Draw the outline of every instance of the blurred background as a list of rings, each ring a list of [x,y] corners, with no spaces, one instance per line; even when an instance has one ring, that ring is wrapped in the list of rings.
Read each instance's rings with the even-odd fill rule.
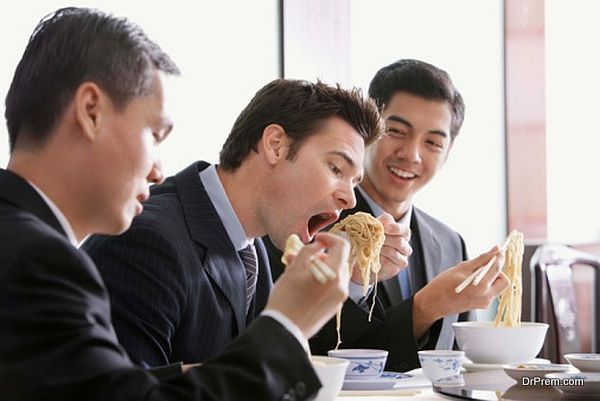
[[[529,246],[550,242],[565,243],[600,255],[600,192],[597,179],[597,154],[600,149],[600,126],[597,122],[600,87],[600,23],[600,2],[593,0],[272,0],[170,1],[161,3],[134,1],[22,1],[4,5],[0,18],[0,91],[3,100],[15,69],[35,24],[47,13],[67,5],[89,6],[127,17],[140,25],[179,65],[184,75],[172,82],[170,110],[176,122],[174,132],[161,150],[166,174],[171,175],[199,158],[214,162],[236,116],[260,87],[278,77],[313,79],[366,89],[372,76],[381,67],[401,58],[418,58],[448,71],[464,98],[467,108],[465,122],[443,170],[418,196],[416,204],[462,233],[472,256],[500,243],[512,227],[521,230]],[[4,122],[0,127],[0,166],[5,167],[8,159],[8,141]]]

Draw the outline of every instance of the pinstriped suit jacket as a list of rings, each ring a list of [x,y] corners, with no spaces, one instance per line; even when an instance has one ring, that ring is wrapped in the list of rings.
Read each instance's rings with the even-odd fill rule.
[[[93,236],[83,246],[98,266],[110,294],[114,325],[120,341],[134,361],[152,366],[162,365],[177,361],[200,362],[220,352],[243,330],[254,315],[264,308],[272,282],[264,245],[257,239],[256,245],[259,262],[259,273],[256,294],[247,318],[245,314],[245,272],[241,259],[229,239],[223,225],[200,180],[198,173],[210,164],[198,161],[163,183],[154,187],[141,215],[135,218],[130,229],[119,237]]]
[[[111,321],[108,295],[98,271],[88,256],[71,245],[58,221],[43,200],[27,182],[13,173],[0,169],[0,399],[5,400],[34,401],[75,400],[184,401],[226,401],[249,400],[272,401],[284,399],[306,400],[318,390],[319,382],[303,348],[283,326],[268,317],[260,317],[220,355],[183,375],[157,378],[148,371],[134,366],[117,340]]]

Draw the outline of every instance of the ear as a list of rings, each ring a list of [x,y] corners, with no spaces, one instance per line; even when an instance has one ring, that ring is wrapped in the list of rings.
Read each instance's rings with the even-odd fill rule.
[[[263,131],[262,137],[258,144],[259,154],[262,154],[264,159],[266,160],[269,165],[276,165],[279,161],[284,160],[287,155],[289,142],[289,138],[288,138],[284,128],[280,125],[276,124],[269,124]]]
[[[83,135],[90,140],[95,140],[100,130],[103,119],[105,108],[110,106],[107,101],[108,100],[104,93],[99,86],[92,82],[85,82],[78,87],[74,97],[74,101],[76,120],[80,128]]]

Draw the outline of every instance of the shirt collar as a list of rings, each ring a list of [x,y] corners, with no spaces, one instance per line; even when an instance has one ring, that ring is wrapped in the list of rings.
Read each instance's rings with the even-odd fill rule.
[[[72,227],[64,215],[52,200],[39,188],[31,182],[27,181],[32,188],[37,192],[47,205],[53,213],[57,219],[61,226],[65,232],[69,240],[73,246],[78,247],[78,242]]]
[[[386,211],[373,200],[360,185],[356,187],[360,193],[363,197],[371,209],[372,212],[375,217],[378,217]],[[406,213],[397,221],[397,223],[404,224],[410,224],[412,216],[413,207],[411,203]]]
[[[216,169],[216,165],[211,165],[199,173],[200,179],[205,189],[207,194],[224,226],[228,236],[237,251],[241,250],[253,243],[253,239],[248,238],[241,223],[234,210],[219,178]]]

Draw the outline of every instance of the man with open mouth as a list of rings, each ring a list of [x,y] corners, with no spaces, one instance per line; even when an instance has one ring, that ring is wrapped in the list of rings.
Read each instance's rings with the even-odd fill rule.
[[[281,248],[290,234],[296,233],[304,243],[320,243],[318,231],[337,220],[342,210],[354,207],[356,203],[353,187],[362,180],[364,147],[383,134],[383,125],[375,105],[358,91],[305,81],[278,79],[261,88],[238,117],[222,148],[218,165],[199,161],[153,188],[142,213],[133,221],[132,228],[119,237],[94,236],[82,246],[97,264],[111,295],[114,326],[121,342],[135,362],[156,366],[178,361],[201,362],[219,353],[255,319],[265,306],[272,284],[266,251],[260,237],[268,234]],[[304,338],[315,333],[303,333]],[[323,315],[323,324],[329,319]]]

